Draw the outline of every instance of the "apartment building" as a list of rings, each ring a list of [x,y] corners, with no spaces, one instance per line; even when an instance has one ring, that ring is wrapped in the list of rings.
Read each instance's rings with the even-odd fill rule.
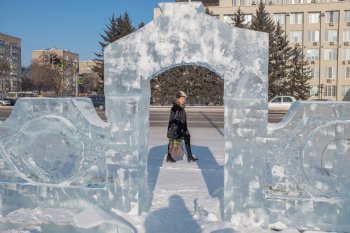
[[[96,62],[92,60],[88,60],[86,61],[80,61],[79,64],[79,73],[82,74],[89,74],[93,73],[93,70],[92,70],[95,65],[96,67]]]
[[[310,95],[310,99],[317,99],[321,98],[335,100],[350,100],[350,0],[263,0],[267,11],[275,22],[279,22],[285,31],[291,46],[298,44],[302,46],[304,53],[310,64],[312,78],[310,81],[311,88]],[[232,24],[232,16],[239,6],[246,16],[247,23],[251,22],[252,18],[258,8],[259,0],[218,0],[216,5],[207,5],[206,7],[219,19],[229,24]],[[155,11],[155,18],[159,13],[159,9]]]
[[[294,0],[270,0],[264,1],[267,11],[275,22],[279,22],[283,27],[291,45],[298,44],[302,46],[305,55],[309,62],[312,73],[310,97],[312,99],[324,98],[335,100],[350,100],[350,2],[346,0],[342,1]],[[221,20],[228,23],[232,23],[232,15],[239,7],[247,15],[247,24],[251,21],[252,17],[256,12],[258,6],[258,2],[251,0],[219,0],[219,6],[210,7],[210,10]]]
[[[75,80],[78,75],[79,69],[79,55],[68,50],[59,49],[55,48],[49,48],[51,49],[36,50],[32,52],[32,63],[47,64],[53,64],[52,58],[54,57],[58,59],[58,62],[62,68],[62,73],[64,77],[65,84],[65,88],[69,94],[75,93],[76,80]]]
[[[8,61],[10,68],[10,72],[6,76],[2,75],[0,82],[0,88],[2,95],[10,91],[21,91],[21,77],[22,71],[21,64],[21,39],[16,37],[11,36],[6,34],[0,33],[0,58]]]

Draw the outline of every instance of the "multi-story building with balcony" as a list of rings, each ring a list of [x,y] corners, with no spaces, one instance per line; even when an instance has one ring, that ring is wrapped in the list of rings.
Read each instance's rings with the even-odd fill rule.
[[[65,94],[71,94],[75,93],[76,87],[76,79],[78,75],[79,69],[79,54],[73,53],[68,50],[59,49],[53,48],[49,48],[51,49],[38,50],[32,51],[32,63],[36,63],[46,65],[56,63],[56,65],[60,67],[60,71],[63,79],[64,79],[64,84],[66,92]],[[54,58],[57,61],[53,61]]]
[[[292,47],[296,44],[302,46],[305,56],[309,62],[312,78],[310,81],[311,88],[310,95],[310,99],[317,99],[322,98],[336,100],[350,100],[350,4],[349,0],[264,0],[265,7],[270,16],[276,23],[279,22],[282,26]],[[226,23],[232,24],[232,17],[239,7],[246,17],[246,23],[250,23],[258,8],[259,0],[213,0],[208,4],[204,4],[214,16]],[[159,14],[159,10],[155,9],[155,18]]]
[[[0,85],[1,93],[5,95],[9,91],[21,91],[21,69],[22,71],[21,64],[21,39],[16,37],[11,36],[6,34],[0,33],[0,59],[6,60],[10,68],[10,72],[7,74],[2,74],[0,81]]]

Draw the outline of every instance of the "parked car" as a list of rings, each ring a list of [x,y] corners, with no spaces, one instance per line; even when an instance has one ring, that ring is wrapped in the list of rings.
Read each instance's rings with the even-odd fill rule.
[[[11,102],[7,100],[3,99],[0,99],[0,106],[11,106]]]
[[[291,105],[294,101],[296,101],[294,97],[290,96],[275,96],[268,104],[268,110],[271,111],[280,112],[284,112],[288,111]]]
[[[11,104],[11,106],[14,106],[17,100],[18,99],[8,98],[4,98],[4,100],[8,100]]]
[[[101,111],[105,109],[105,97],[103,96],[89,96],[89,97],[91,100],[93,104],[93,106],[99,110],[101,110]]]

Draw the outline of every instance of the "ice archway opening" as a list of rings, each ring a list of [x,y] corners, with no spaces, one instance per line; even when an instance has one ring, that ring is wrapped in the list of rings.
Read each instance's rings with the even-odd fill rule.
[[[214,105],[223,105],[223,96],[224,86],[223,79],[214,72],[202,66],[190,65],[182,65],[173,67],[156,76],[150,80],[151,90],[151,105],[162,105],[169,106],[173,104],[176,91],[181,90],[187,94],[186,106],[193,106],[197,105],[201,106]]]
[[[149,126],[150,88],[150,79],[170,68],[181,65],[195,65],[204,67],[216,73],[224,80],[225,130],[225,155],[226,159],[225,174],[225,206],[230,206],[234,198],[242,198],[245,193],[234,193],[234,186],[241,186],[240,181],[231,178],[237,175],[242,176],[244,170],[239,174],[233,170],[231,164],[239,162],[242,156],[251,145],[258,145],[259,136],[265,137],[267,132],[267,70],[268,38],[267,34],[233,27],[205,14],[202,3],[161,3],[160,6],[162,13],[159,17],[139,30],[107,46],[104,51],[105,59],[105,80],[106,114],[108,121],[111,125],[111,137],[114,143],[113,159],[108,160],[107,169],[119,175],[109,189],[122,191],[116,207],[125,211],[137,210],[139,213],[143,210],[145,201],[145,186],[147,178],[146,166],[148,150],[147,137]],[[247,181],[253,177],[254,173],[247,173]],[[243,158],[249,160],[250,153]]]

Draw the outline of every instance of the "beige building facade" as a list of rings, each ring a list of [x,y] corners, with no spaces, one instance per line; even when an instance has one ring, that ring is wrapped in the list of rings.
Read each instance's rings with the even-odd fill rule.
[[[310,93],[310,99],[317,99],[321,98],[335,100],[339,101],[344,100],[350,100],[350,0],[264,0],[266,10],[274,21],[280,23],[285,31],[291,46],[298,44],[302,46],[306,58],[308,59],[311,70],[312,79],[310,81],[311,88]],[[217,18],[232,25],[232,17],[239,7],[245,13],[247,23],[251,22],[253,15],[255,15],[258,7],[259,1],[255,0],[219,0],[217,6],[206,6]],[[154,9],[154,16],[157,17],[160,13],[159,9]]]
[[[99,87],[103,87],[103,82],[97,73],[93,71],[93,66],[97,66],[97,62],[93,60],[89,60],[85,61],[80,61],[79,64],[79,73],[81,78],[80,81],[81,86],[80,91],[80,95],[98,95],[97,90]]]
[[[1,92],[5,94],[9,91],[21,91],[21,78],[22,74],[21,55],[21,39],[16,37],[11,36],[6,34],[0,33],[0,58],[8,61],[10,68],[10,73],[6,75],[2,75],[0,82],[0,86]]]
[[[65,88],[68,93],[66,94],[71,94],[76,92],[76,78],[78,77],[79,67],[79,55],[68,50],[59,49],[53,48],[49,48],[51,49],[38,50],[32,51],[32,63],[47,64],[53,64],[52,58],[54,57],[58,59],[58,63],[62,66],[62,72],[64,77],[65,83]]]
[[[93,67],[96,66],[96,62],[92,60],[89,60],[85,61],[80,61],[79,64],[79,73],[82,74],[87,74],[94,73],[93,71]]]

